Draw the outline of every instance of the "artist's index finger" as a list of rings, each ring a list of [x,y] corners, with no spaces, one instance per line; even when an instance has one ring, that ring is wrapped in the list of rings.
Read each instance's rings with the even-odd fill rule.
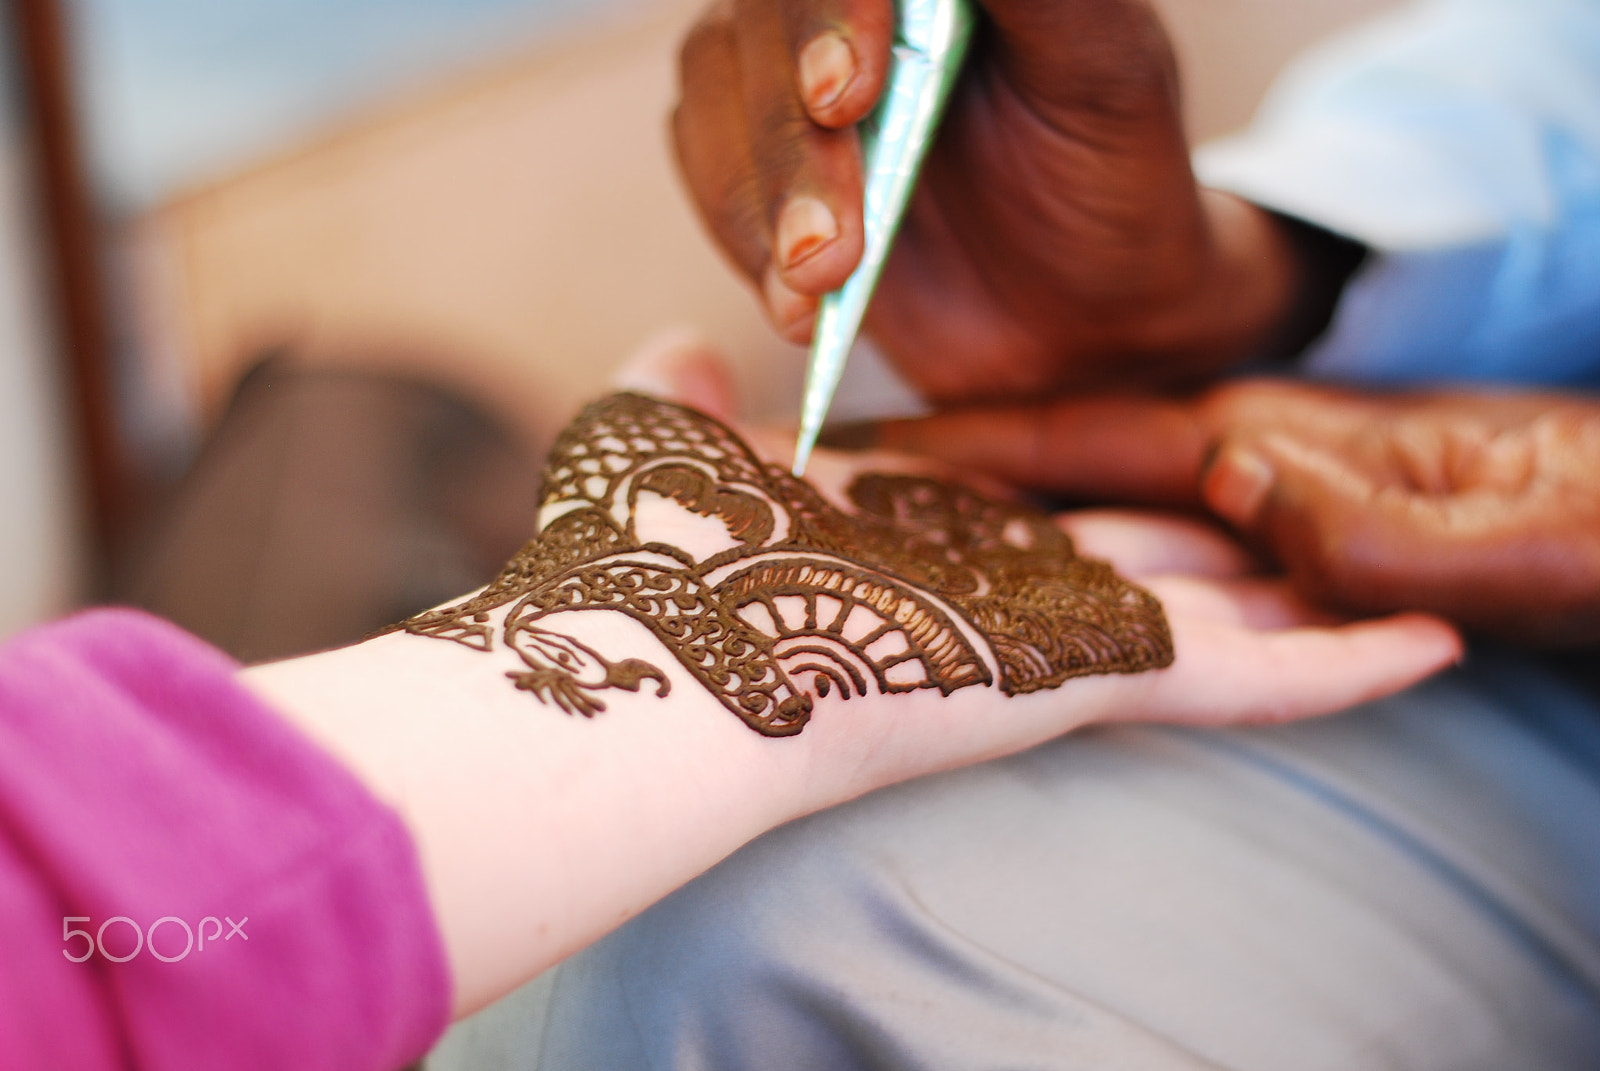
[[[837,129],[852,125],[865,118],[876,104],[885,82],[894,30],[894,5],[888,0],[784,0],[784,23],[793,60],[796,92],[812,120],[825,127]]]
[[[1198,504],[1198,477],[1208,438],[1190,404],[1163,399],[1113,396],[1048,402],[1037,405],[958,410],[913,420],[883,422],[876,434],[881,447],[937,457],[960,469],[975,469],[1014,485],[1091,502],[1131,503],[1184,508]]]

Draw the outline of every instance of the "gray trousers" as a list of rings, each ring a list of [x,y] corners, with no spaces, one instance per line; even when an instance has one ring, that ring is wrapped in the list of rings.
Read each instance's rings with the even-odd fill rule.
[[[555,1071],[913,1069],[1473,1069],[1515,1071],[1600,1068],[1600,712],[1591,696],[1524,662],[1480,652],[1466,669],[1334,718],[1273,729],[1212,732],[1156,727],[1084,732],[1006,760],[894,788],[775,831],[555,971],[543,1030],[516,1063]]]

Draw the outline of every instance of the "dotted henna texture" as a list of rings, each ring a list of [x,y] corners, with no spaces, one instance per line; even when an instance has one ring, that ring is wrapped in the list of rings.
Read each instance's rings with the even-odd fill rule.
[[[731,430],[702,414],[641,395],[624,392],[589,405],[557,440],[545,472],[540,532],[485,589],[461,603],[419,615],[399,627],[490,652],[496,641],[490,612],[509,605],[498,640],[520,656],[527,669],[508,674],[517,686],[570,712],[590,716],[605,709],[597,694],[609,688],[636,690],[647,680],[664,696],[670,684],[659,668],[638,659],[616,662],[542,624],[552,615],[581,610],[616,610],[642,623],[725,706],[761,734],[785,737],[802,731],[817,697],[859,695],[997,684],[1007,696],[1051,687],[1083,674],[1138,672],[1171,664],[1173,641],[1155,597],[1117,576],[1108,564],[1076,556],[1070,539],[1038,512],[989,500],[953,484],[920,477],[873,474],[858,477],[846,492],[857,512],[845,513],[781,467],[760,462]],[[658,510],[639,510],[648,495],[726,528],[726,548],[699,560],[669,542]]]

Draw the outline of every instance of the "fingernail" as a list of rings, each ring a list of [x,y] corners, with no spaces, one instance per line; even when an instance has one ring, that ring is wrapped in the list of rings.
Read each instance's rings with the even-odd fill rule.
[[[795,292],[781,280],[776,264],[768,268],[764,281],[763,292],[769,312],[775,325],[779,331],[792,341],[801,341],[796,337],[803,331],[809,335],[810,326],[816,315],[817,299]]]
[[[777,225],[776,244],[781,262],[786,269],[791,269],[813,256],[838,235],[838,224],[831,210],[820,199],[807,195],[796,195],[787,201],[780,212]]]
[[[841,97],[856,74],[855,54],[847,40],[837,32],[827,31],[812,39],[801,51],[798,60],[798,73],[801,98],[809,110],[814,112],[828,108]]]
[[[1253,524],[1275,480],[1275,472],[1270,463],[1258,453],[1238,446],[1231,446],[1222,450],[1203,477],[1202,496],[1215,513],[1239,527],[1248,527]]]

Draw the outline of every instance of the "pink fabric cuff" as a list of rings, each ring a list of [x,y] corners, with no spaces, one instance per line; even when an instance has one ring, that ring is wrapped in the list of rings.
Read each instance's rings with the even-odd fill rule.
[[[423,1054],[447,1023],[451,990],[446,959],[411,838],[396,814],[373,797],[349,772],[235,682],[236,663],[170,624],[134,611],[100,609],[21,635],[0,649],[0,949],[0,1067],[395,1069]]]

